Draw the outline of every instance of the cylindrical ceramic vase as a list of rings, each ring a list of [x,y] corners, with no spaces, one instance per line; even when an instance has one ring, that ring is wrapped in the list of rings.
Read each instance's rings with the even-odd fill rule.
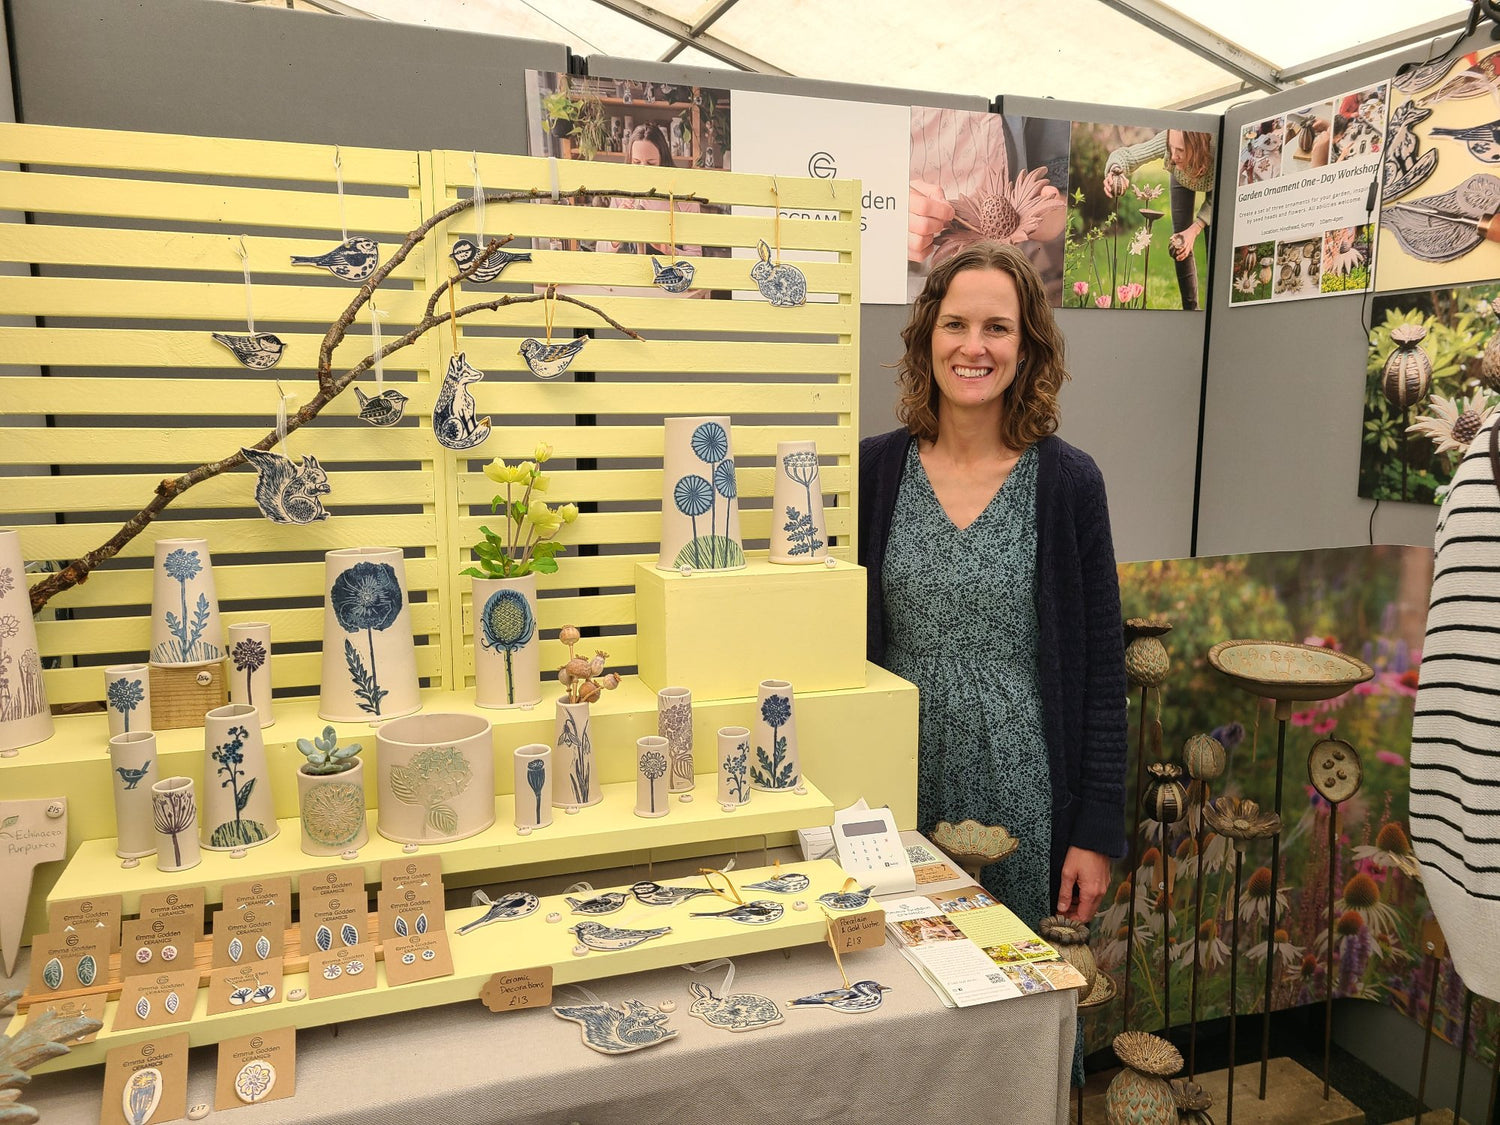
[[[9,752],[44,741],[53,734],[53,721],[48,704],[18,531],[0,529],[0,682],[0,752]]]
[[[319,716],[332,721],[363,722],[412,714],[420,707],[419,687],[403,556],[398,548],[336,549],[325,554],[325,612]]]
[[[254,846],[274,838],[279,830],[257,708],[233,703],[209,711],[205,716],[204,785],[200,799],[199,824],[201,846],[210,850],[231,851]]]
[[[636,796],[635,815],[645,818],[655,818],[665,816],[670,810],[668,787],[669,757],[669,744],[667,739],[657,735],[640,737],[637,741]]]
[[[117,830],[116,855],[122,858],[138,858],[157,853],[157,841],[152,808],[152,786],[157,780],[156,735],[149,731],[131,731],[110,737],[109,746],[112,773],[111,778]]]
[[[368,842],[362,759],[355,757],[351,768],[333,774],[308,774],[305,767],[299,767],[297,778],[301,832],[301,851],[310,856],[335,856],[360,849]]]
[[[151,790],[154,829],[156,833],[158,869],[165,872],[185,870],[197,866],[201,859],[197,831],[197,815],[193,780],[187,777],[173,776],[153,784]]]
[[[207,540],[200,538],[167,538],[156,541],[153,568],[153,607],[150,663],[159,666],[189,666],[220,660],[224,655],[224,631],[219,612],[213,570]]]
[[[414,714],[377,727],[378,831],[383,837],[404,843],[440,843],[466,838],[488,829],[495,821],[494,755],[490,722],[480,716],[455,713]]]
[[[473,579],[474,645],[476,701],[479,706],[489,708],[507,708],[536,705],[542,698],[539,641],[536,617],[536,575],[528,574],[517,578]]]
[[[751,793],[749,781],[750,733],[748,728],[737,726],[720,727],[717,733],[717,797],[720,804],[736,806],[749,802]]]
[[[152,726],[151,715],[149,667],[145,664],[129,664],[105,668],[105,699],[109,733],[111,737],[124,733],[150,730]]]
[[[694,787],[693,728],[692,699],[690,690],[686,687],[670,686],[658,691],[658,734],[667,740],[669,765],[668,778],[668,792],[675,793],[690,792]]]
[[[257,709],[261,728],[271,727],[275,721],[272,701],[271,666],[271,626],[267,623],[256,622],[229,625],[228,630],[230,667],[229,674],[229,702],[253,706]]]
[[[553,807],[584,807],[596,804],[602,799],[602,789],[597,773],[592,741],[590,703],[573,703],[561,698],[556,704],[554,751],[553,757],[555,772],[553,791]]]
[[[769,562],[783,564],[804,564],[821,562],[828,557],[828,542],[820,480],[820,469],[815,444],[811,441],[778,442],[776,455]]]
[[[658,569],[676,571],[686,566],[694,570],[744,568],[745,560],[741,540],[736,478],[730,440],[731,428],[729,416],[668,418],[664,422],[662,531]]]
[[[536,829],[547,827],[552,823],[553,793],[552,751],[550,746],[538,743],[519,747],[513,753],[515,811],[514,822],[517,828]]]
[[[763,791],[793,790],[801,784],[795,717],[793,689],[791,683],[785,680],[767,679],[759,684],[752,734],[750,777],[752,788]]]

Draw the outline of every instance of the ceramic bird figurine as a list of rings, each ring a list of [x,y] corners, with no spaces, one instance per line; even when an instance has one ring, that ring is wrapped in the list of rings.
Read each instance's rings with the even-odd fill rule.
[[[348,239],[332,249],[320,255],[306,256],[293,255],[290,263],[295,266],[311,266],[323,268],[343,280],[351,282],[362,282],[373,274],[379,262],[379,245],[369,237],[357,236]]]
[[[213,339],[230,350],[241,364],[252,369],[268,369],[279,363],[286,345],[283,340],[271,333],[256,333],[252,335],[235,335],[215,332],[211,334]]]
[[[858,890],[842,892],[832,892],[819,896],[818,901],[830,909],[844,911],[862,908],[867,904],[874,889],[872,885]]]
[[[784,1014],[770,998],[757,994],[741,993],[720,997],[704,984],[695,981],[688,984],[689,990],[695,998],[689,1009],[689,1014],[703,1020],[711,1026],[733,1032],[745,1032],[784,1023]]]
[[[667,1014],[636,999],[627,999],[621,1009],[602,1002],[588,1004],[552,1007],[553,1013],[559,1017],[579,1024],[584,1044],[594,1050],[606,1054],[621,1054],[642,1049],[675,1037],[678,1031],[666,1027]]]
[[[357,386],[352,389],[360,405],[358,419],[374,426],[391,426],[400,421],[409,398],[397,389],[391,388],[373,396],[368,396]]]
[[[467,450],[483,443],[489,436],[491,430],[490,417],[478,418],[476,405],[468,386],[483,379],[485,373],[467,364],[465,352],[451,356],[433,411],[434,434],[441,445],[452,450]]]
[[[517,919],[533,913],[539,907],[539,901],[536,895],[526,892],[515,892],[501,896],[488,903],[488,909],[484,914],[458,928],[455,932],[460,937],[478,928],[500,921]]]
[[[507,266],[515,262],[530,263],[533,256],[528,252],[518,253],[497,249],[477,268],[465,280],[472,283],[485,284],[495,280]],[[458,238],[449,255],[461,271],[467,268],[480,253],[480,247],[470,238]]]
[[[590,949],[600,951],[613,951],[626,949],[671,932],[670,926],[646,930],[636,930],[611,927],[592,921],[586,921],[569,928],[569,932],[576,935],[580,943]]]
[[[300,467],[280,453],[242,447],[241,452],[258,475],[254,496],[257,505],[267,519],[280,524],[304,524],[327,519],[328,515],[321,502],[321,497],[331,492],[327,475],[314,456],[302,456]]]
[[[780,904],[765,900],[757,900],[738,905],[728,910],[716,912],[693,912],[690,917],[712,917],[723,918],[748,925],[760,925],[774,922],[782,916],[785,908]]]
[[[631,892],[638,901],[645,905],[654,906],[671,906],[696,896],[714,894],[712,890],[705,888],[675,887],[667,887],[655,882],[642,881],[632,885]]]
[[[695,273],[695,265],[684,259],[679,259],[670,265],[663,265],[654,255],[652,259],[653,273],[653,283],[667,292],[681,293],[690,287]]]
[[[1500,119],[1488,123],[1464,128],[1433,127],[1430,131],[1432,138],[1441,137],[1450,138],[1463,142],[1472,156],[1479,161],[1489,163],[1500,163]]]
[[[607,892],[588,899],[565,897],[565,901],[573,914],[606,915],[617,911],[628,901],[629,895],[623,892]]]
[[[791,1007],[824,1007],[847,1014],[859,1014],[875,1010],[883,1002],[883,992],[890,989],[872,980],[860,980],[847,988],[833,989],[787,1001]]]
[[[118,766],[115,770],[125,784],[124,790],[134,790],[150,768],[151,760],[148,759],[141,767],[133,769]]]
[[[523,341],[518,351],[533,374],[542,379],[552,379],[565,372],[590,338],[584,336],[562,343],[549,345],[530,337]]]
[[[786,263],[772,264],[771,251],[766,241],[760,240],[757,251],[759,260],[751,269],[750,276],[756,283],[761,294],[775,307],[790,308],[806,304],[807,285],[805,276],[799,268]]]
[[[810,879],[804,874],[793,872],[789,872],[760,882],[745,884],[743,889],[759,890],[782,894],[791,894],[806,890],[810,883]]]

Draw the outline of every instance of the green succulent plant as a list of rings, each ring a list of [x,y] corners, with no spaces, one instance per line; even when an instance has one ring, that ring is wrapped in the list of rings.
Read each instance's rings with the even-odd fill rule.
[[[307,758],[307,762],[301,767],[303,772],[316,775],[335,774],[352,768],[355,763],[354,758],[362,749],[361,744],[353,743],[346,746],[339,746],[336,732],[332,726],[326,726],[321,735],[311,740],[297,739],[298,750]]]

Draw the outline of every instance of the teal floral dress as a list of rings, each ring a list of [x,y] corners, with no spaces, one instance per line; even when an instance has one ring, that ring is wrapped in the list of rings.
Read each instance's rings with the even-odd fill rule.
[[[1032,928],[1052,910],[1050,887],[1051,787],[1037,667],[1038,629],[1034,600],[1037,535],[1035,518],[1038,454],[1028,447],[984,511],[966,529],[957,529],[940,506],[913,442],[908,453],[894,513],[882,577],[890,670],[919,686],[918,825],[929,833],[939,820],[973,819],[1006,827],[1021,843],[1015,854],[981,872],[981,883]]]

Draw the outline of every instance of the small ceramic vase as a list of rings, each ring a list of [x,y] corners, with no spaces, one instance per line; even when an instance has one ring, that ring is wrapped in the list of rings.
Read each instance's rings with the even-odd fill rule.
[[[420,708],[419,686],[402,551],[394,548],[351,548],[328,551],[325,556],[325,611],[319,716],[332,721],[363,722],[411,714]]]
[[[130,664],[105,668],[105,698],[109,733],[111,737],[134,730],[149,730],[151,726],[151,714],[149,670],[147,664]]]
[[[228,629],[230,662],[232,667],[229,677],[229,702],[256,707],[261,728],[271,727],[275,721],[272,702],[271,681],[271,626],[266,623],[257,622],[230,625]]]
[[[657,694],[658,708],[658,734],[667,740],[669,765],[668,778],[668,793],[690,792],[694,787],[692,697],[689,688],[673,686],[661,689]]]
[[[752,788],[763,791],[793,790],[801,784],[794,706],[793,688],[789,681],[771,679],[762,681],[758,690],[755,716],[752,726],[753,737],[750,764],[750,776]]]
[[[717,730],[717,775],[718,779],[717,798],[721,805],[743,805],[749,801],[751,793],[749,782],[750,732],[748,728],[736,726],[726,726]]]
[[[777,443],[773,492],[772,517],[769,562],[781,564],[805,564],[821,562],[828,557],[828,542],[820,480],[820,470],[815,444],[810,441],[789,441]]]
[[[44,741],[53,734],[53,722],[47,698],[18,531],[0,529],[0,668],[6,672],[4,688],[0,688],[0,751],[11,751]]]
[[[695,570],[743,569],[745,561],[741,540],[736,477],[730,442],[731,425],[728,416],[710,417],[666,418],[664,424],[662,539],[657,569],[675,571],[687,566]]]
[[[199,817],[200,843],[209,850],[234,851],[273,840],[279,830],[257,709],[243,704],[230,704],[209,711],[205,716],[204,786]]]
[[[337,773],[319,774],[308,773],[305,766],[298,768],[297,779],[301,832],[301,849],[304,854],[321,857],[336,856],[348,851],[357,851],[368,842],[368,836],[362,760],[355,756],[350,767]]]
[[[122,858],[138,858],[153,854],[158,850],[152,810],[152,785],[157,779],[156,735],[148,731],[134,731],[113,736],[108,742],[112,772],[111,780],[116,818],[116,855]]]
[[[490,722],[482,717],[454,712],[410,716],[379,725],[377,729],[378,818],[377,829],[382,836],[403,843],[437,843],[463,839],[488,829],[495,821],[494,755]]]
[[[158,869],[164,872],[180,871],[195,867],[201,861],[197,832],[197,814],[193,780],[186,777],[174,776],[155,783],[151,788],[154,827],[156,832]]]
[[[537,829],[549,826],[552,822],[553,794],[553,771],[551,746],[537,743],[516,748],[513,755],[515,810],[514,822],[517,828]]]
[[[596,804],[602,800],[602,788],[598,776],[592,742],[590,703],[571,703],[561,697],[556,704],[554,751],[555,777],[553,788],[553,807],[584,807]]]
[[[473,579],[474,649],[476,700],[478,706],[497,709],[536,705],[542,698],[539,644],[536,614],[536,575],[528,574],[516,579]]]
[[[153,607],[150,664],[158,666],[189,666],[221,660],[224,655],[224,632],[219,612],[212,566],[207,540],[199,538],[169,538],[156,541],[153,569]]]
[[[654,818],[665,816],[670,810],[666,777],[669,770],[669,743],[667,739],[657,735],[641,737],[637,741],[637,776],[635,815],[645,818]]]

